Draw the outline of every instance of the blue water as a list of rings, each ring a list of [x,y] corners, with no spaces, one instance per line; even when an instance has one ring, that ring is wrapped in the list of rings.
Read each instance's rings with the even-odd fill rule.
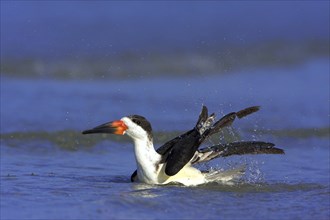
[[[84,218],[97,219],[141,219],[176,219],[180,218],[203,219],[324,219],[330,218],[329,115],[329,60],[313,60],[288,68],[269,68],[230,73],[226,75],[206,75],[175,78],[163,77],[131,80],[75,81],[63,81],[47,79],[20,79],[7,76],[1,76],[1,219],[80,219]],[[126,139],[103,135],[99,137],[80,135],[81,131],[132,113],[144,115],[151,121],[154,131],[171,139],[171,132],[186,131],[194,125],[202,104],[208,105],[210,111],[220,115],[254,105],[262,105],[260,112],[235,122],[232,129],[239,134],[241,140],[260,140],[273,142],[279,147],[285,149],[286,155],[274,155],[234,156],[215,160],[202,167],[207,168],[227,169],[246,164],[247,174],[233,185],[209,184],[197,187],[167,186],[157,186],[129,182],[130,174],[135,168],[135,164],[131,142]]]
[[[329,1],[315,1],[183,2],[49,1],[1,1],[1,15],[0,140],[0,219],[236,219],[330,219],[330,149],[329,137],[330,95],[329,80]],[[156,146],[193,127],[203,104],[219,116],[251,106],[260,105],[261,109],[258,113],[234,122],[233,126],[216,135],[204,146],[235,140],[256,140],[272,142],[285,150],[286,155],[249,155],[220,158],[200,166],[201,169],[229,169],[246,166],[246,174],[231,185],[211,184],[195,187],[149,185],[130,182],[130,175],[136,168],[131,141],[124,137],[105,135],[82,136],[81,131],[130,114],[139,114],[147,117],[153,127]]]
[[[254,46],[261,43],[279,41],[289,42],[288,46],[298,43],[302,48],[307,41],[323,40],[325,44],[329,36],[329,1],[273,1],[263,2],[259,1],[241,2],[220,1],[216,2],[135,2],[99,1],[95,2],[81,1],[64,2],[60,1],[1,1],[1,33],[2,47],[1,54],[5,57],[21,57],[26,58],[37,57],[42,60],[48,57],[59,59],[72,56],[78,58],[100,55],[101,57],[115,55],[124,51],[140,55],[142,51],[175,51],[179,49],[187,50],[214,50],[214,48],[226,48],[230,46]]]
[[[194,124],[203,104],[209,107],[210,111],[222,114],[254,105],[259,105],[263,108],[254,119],[260,121],[260,126],[270,129],[327,127],[329,123],[329,68],[327,58],[318,60],[313,60],[291,68],[271,68],[229,73],[225,75],[219,74],[200,76],[190,76],[178,78],[163,77],[153,78],[144,78],[142,74],[139,79],[127,80],[104,79],[85,81],[61,81],[37,79],[26,80],[9,78],[5,76],[1,80],[1,101],[6,104],[1,105],[1,132],[32,130],[44,130],[51,131],[65,129],[78,129],[82,130],[104,121],[116,119],[126,115],[137,114],[146,116],[154,125],[154,130],[182,130],[187,129],[187,124]],[[256,124],[247,119],[240,122],[241,126]]]
[[[73,218],[90,218],[95,219],[108,218],[136,218],[159,219],[167,218],[174,219],[180,218],[223,219],[243,218],[247,216],[252,219],[326,219],[329,215],[329,158],[328,141],[324,140],[315,144],[307,140],[305,146],[286,148],[286,156],[264,156],[250,158],[250,163],[260,163],[256,166],[264,176],[264,181],[254,182],[253,177],[234,186],[220,185],[208,185],[199,187],[157,186],[129,182],[129,175],[135,166],[132,155],[132,146],[128,143],[120,145],[114,142],[110,142],[101,144],[91,151],[33,153],[23,150],[11,149],[2,145],[2,154],[8,158],[2,158],[1,179],[2,184],[1,193],[1,219],[52,218],[64,219]],[[234,161],[235,159],[218,160],[218,164],[228,163],[228,160]],[[290,144],[298,144],[299,141],[291,140]]]

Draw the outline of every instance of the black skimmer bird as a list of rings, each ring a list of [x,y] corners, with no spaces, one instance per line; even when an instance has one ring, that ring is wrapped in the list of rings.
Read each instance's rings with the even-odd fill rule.
[[[207,107],[203,106],[197,122],[194,128],[183,134],[167,142],[156,150],[155,149],[153,143],[152,126],[144,116],[132,115],[124,117],[118,120],[103,124],[92,129],[83,131],[82,134],[101,133],[106,133],[122,135],[126,134],[134,140],[134,149],[137,169],[131,176],[131,181],[138,181],[150,184],[157,184],[180,183],[187,186],[192,186],[220,180],[223,176],[220,171],[208,172],[203,172],[193,166],[199,163],[206,162],[218,157],[224,157],[232,155],[251,154],[285,154],[282,149],[277,148],[271,143],[255,141],[241,142],[236,142],[225,144],[220,144],[200,149],[199,148],[202,143],[212,135],[218,132],[223,128],[231,125],[235,118],[241,118],[259,110],[258,106],[250,107],[237,112],[233,112],[226,115],[219,120],[215,122],[215,114],[208,115]],[[229,180],[233,178],[228,176],[224,179]]]

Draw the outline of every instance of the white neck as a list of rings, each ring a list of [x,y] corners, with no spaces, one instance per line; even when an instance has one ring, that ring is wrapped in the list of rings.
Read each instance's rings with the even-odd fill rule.
[[[152,138],[151,140],[146,136],[142,138],[133,138],[134,142],[134,147],[135,155],[137,166],[137,170],[139,179],[144,182],[155,183],[157,182],[158,166],[158,164],[161,159],[161,155],[156,152],[154,148]]]

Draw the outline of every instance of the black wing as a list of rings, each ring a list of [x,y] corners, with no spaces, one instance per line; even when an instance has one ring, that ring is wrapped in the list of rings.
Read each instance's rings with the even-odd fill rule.
[[[168,151],[168,154],[164,155],[163,156],[166,161],[165,173],[169,176],[172,176],[176,174],[191,160],[201,143],[200,141],[201,137],[199,133],[195,128],[180,138],[175,142],[173,144],[170,151]]]
[[[165,173],[170,176],[174,175],[182,169],[191,159],[194,155],[199,146],[200,145],[194,145],[193,140],[198,139],[195,137],[196,133],[193,129],[167,142],[156,150],[156,152],[163,156],[160,163],[166,163]],[[135,170],[131,176],[131,182],[135,182],[137,175],[137,170]],[[186,142],[186,140],[191,140],[191,142]]]
[[[276,146],[272,143],[259,141],[245,141],[241,142],[235,142],[224,144],[220,144],[209,147],[203,148],[204,149],[199,149],[192,162],[192,164],[200,163],[209,161],[218,157],[225,157],[233,155],[257,154],[283,154],[285,153],[283,149],[277,148],[273,146]]]

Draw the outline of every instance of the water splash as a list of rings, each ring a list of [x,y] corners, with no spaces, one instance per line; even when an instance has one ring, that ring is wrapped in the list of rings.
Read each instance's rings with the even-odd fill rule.
[[[244,177],[245,182],[253,184],[266,182],[265,181],[265,178],[263,173],[260,168],[260,163],[262,164],[265,162],[260,162],[257,160],[249,158],[245,158],[245,163],[248,164],[248,167],[245,174],[245,179]]]
[[[220,181],[216,181],[215,177],[210,179],[220,183],[226,183],[230,182],[232,184],[261,184],[265,183],[265,177],[260,167],[264,163],[254,159],[247,157],[243,159],[240,157],[232,157],[230,158],[223,158],[221,163],[218,161],[213,161],[203,164],[199,165],[199,169],[210,173],[211,175],[218,176]]]

